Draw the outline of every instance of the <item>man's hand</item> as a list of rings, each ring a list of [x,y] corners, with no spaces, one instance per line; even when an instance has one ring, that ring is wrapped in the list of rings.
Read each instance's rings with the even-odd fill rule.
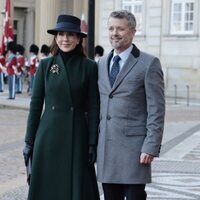
[[[153,161],[154,157],[155,156],[144,153],[141,153],[140,158],[140,163],[143,164],[149,164]]]

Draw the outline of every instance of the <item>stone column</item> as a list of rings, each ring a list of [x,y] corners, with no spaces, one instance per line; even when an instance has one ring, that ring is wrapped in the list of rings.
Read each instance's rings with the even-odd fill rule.
[[[36,43],[39,47],[39,48],[44,44],[50,45],[52,41],[53,37],[49,34],[47,33],[47,29],[49,29],[54,28],[56,23],[57,17],[60,13],[61,7],[61,0],[36,0],[36,20],[35,39]]]
[[[84,14],[86,20],[87,18],[88,4],[88,0],[81,0],[83,1],[78,0],[74,0],[73,3],[73,14],[78,17],[81,18],[82,14]],[[80,6],[77,6],[78,5]]]
[[[29,53],[29,49],[30,45],[34,43],[34,38],[35,34],[34,36],[35,30],[34,32],[35,28],[34,24],[35,22],[35,13],[33,8],[27,8],[25,12],[25,23],[24,28],[25,26],[24,35],[24,42],[27,55]]]

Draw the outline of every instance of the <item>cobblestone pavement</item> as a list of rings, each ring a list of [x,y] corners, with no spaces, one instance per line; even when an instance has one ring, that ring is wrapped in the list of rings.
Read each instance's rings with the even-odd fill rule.
[[[160,158],[156,159],[152,166],[153,172],[153,182],[147,186],[148,199],[155,200],[200,200],[200,107],[198,106],[191,107],[173,106],[168,106],[166,114],[166,122],[162,149]]]
[[[0,108],[0,200],[12,200],[16,199],[21,200],[26,199],[25,197],[27,193],[27,188],[25,184],[26,178],[25,171],[22,154],[23,142],[24,135],[25,131],[25,126],[27,115],[27,111],[23,110],[19,110],[11,109]]]
[[[200,106],[192,106],[187,107],[184,105],[167,105],[166,119],[161,156],[155,160],[152,167],[153,171],[153,182],[147,186],[148,200],[200,200]],[[17,105],[17,99],[14,108],[10,108],[9,106],[1,106],[2,103],[6,101],[4,96],[0,95],[0,100],[0,200],[26,200],[28,188],[26,184],[26,177],[22,154],[23,142],[28,111],[27,108],[23,109],[19,105],[20,109],[16,109]],[[26,95],[17,97],[22,99],[20,105],[28,105],[28,102],[23,99]],[[101,186],[99,191],[102,193]],[[103,194],[100,198],[103,200]]]

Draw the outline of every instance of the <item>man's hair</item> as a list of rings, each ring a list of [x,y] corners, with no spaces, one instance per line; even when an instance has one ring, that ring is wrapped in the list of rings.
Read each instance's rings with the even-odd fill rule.
[[[110,17],[122,19],[124,18],[127,19],[129,27],[134,30],[136,29],[136,19],[134,15],[130,12],[126,10],[122,10],[118,11],[114,11],[110,14],[109,19]]]

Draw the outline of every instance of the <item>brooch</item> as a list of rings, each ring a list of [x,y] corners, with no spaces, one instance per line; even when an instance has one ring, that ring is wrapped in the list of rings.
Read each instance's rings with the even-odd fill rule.
[[[54,73],[59,74],[59,65],[57,64],[55,64],[51,66],[50,72],[54,74]]]

